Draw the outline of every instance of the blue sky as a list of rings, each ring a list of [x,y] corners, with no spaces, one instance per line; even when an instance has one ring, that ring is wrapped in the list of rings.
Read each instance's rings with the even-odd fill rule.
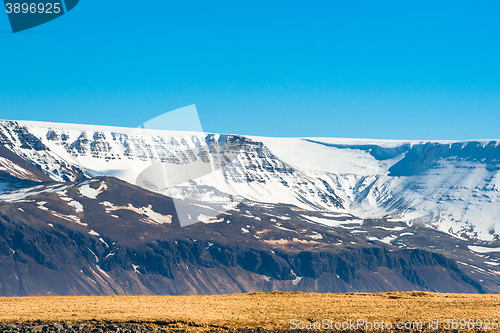
[[[189,0],[111,1],[82,0],[75,9],[58,19],[23,33],[11,34],[6,13],[0,14],[0,118],[134,127],[169,110],[196,103],[204,131],[271,136],[314,136],[393,139],[500,139],[500,1],[317,1],[265,0],[193,1]]]

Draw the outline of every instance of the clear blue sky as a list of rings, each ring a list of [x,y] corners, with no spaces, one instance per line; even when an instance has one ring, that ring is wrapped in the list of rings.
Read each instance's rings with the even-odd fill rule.
[[[0,118],[124,126],[133,127],[166,111],[196,103],[204,131],[272,136],[314,136],[401,139],[500,139],[500,1],[344,1],[242,0],[177,0],[121,1],[81,0],[79,5],[67,15],[24,33],[11,34],[6,13],[0,13]]]

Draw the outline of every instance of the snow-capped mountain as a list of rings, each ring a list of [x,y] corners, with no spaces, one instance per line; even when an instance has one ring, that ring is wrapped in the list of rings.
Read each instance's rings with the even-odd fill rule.
[[[280,158],[291,166],[329,185],[342,200],[344,208],[349,212],[366,218],[383,216],[410,223],[421,223],[428,226],[432,226],[456,236],[470,236],[488,240],[497,239],[500,231],[500,142],[488,140],[461,142],[454,141],[420,142],[325,139],[272,139],[266,138],[262,141]]]
[[[159,161],[165,166],[187,166],[193,163],[210,166],[212,172],[169,188],[157,187],[157,191],[178,198],[188,198],[210,202],[240,201],[245,199],[267,203],[283,203],[309,210],[352,214],[364,218],[387,218],[391,220],[433,227],[457,237],[473,237],[485,240],[498,239],[500,226],[500,141],[392,141],[314,138],[266,138],[184,132],[151,131],[123,128],[47,123],[2,121],[0,125],[0,142],[10,151],[32,163],[56,181],[73,181],[95,176],[113,176],[137,185],[141,172]],[[18,174],[29,175],[22,178],[36,180],[33,172],[16,164]],[[3,170],[12,169],[9,161],[0,160]],[[228,151],[232,151],[233,157],[227,158]]]
[[[498,142],[417,142],[332,139],[280,139],[184,132],[171,132],[94,126],[0,121],[0,295],[97,294],[180,294],[261,291],[362,292],[416,290],[447,292],[499,292],[500,240],[488,241],[497,237],[498,165]]]

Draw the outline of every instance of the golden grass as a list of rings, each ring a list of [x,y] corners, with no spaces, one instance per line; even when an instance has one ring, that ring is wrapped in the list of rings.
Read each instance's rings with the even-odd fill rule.
[[[440,294],[416,292],[404,292],[400,293],[368,293],[333,294],[301,293],[257,293],[205,296],[114,296],[34,297],[0,298],[0,321],[7,322],[40,320],[47,321],[86,321],[94,319],[99,320],[149,322],[164,322],[171,323],[171,327],[186,327],[207,329],[216,327],[228,329],[262,327],[268,329],[290,329],[290,319],[305,321],[319,321],[326,319],[337,321],[355,320],[359,318],[374,321],[422,321],[452,319],[500,319],[500,295],[456,294]]]

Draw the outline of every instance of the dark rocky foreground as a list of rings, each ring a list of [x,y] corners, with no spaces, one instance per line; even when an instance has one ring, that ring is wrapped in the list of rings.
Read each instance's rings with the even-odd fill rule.
[[[161,325],[167,323],[133,323],[92,321],[84,322],[51,322],[35,321],[33,322],[11,323],[0,323],[0,332],[17,332],[21,333],[30,332],[37,332],[46,333],[51,332],[55,333],[70,332],[94,333],[111,332],[133,333],[146,332],[155,332],[159,333],[172,331],[172,328],[168,329]],[[187,330],[174,330],[178,332]],[[257,330],[249,330],[254,332]],[[260,329],[256,331],[261,331]]]
[[[194,325],[191,329],[187,328],[173,328],[175,323],[156,322],[152,323],[135,323],[91,321],[85,322],[51,322],[36,321],[32,322],[12,323],[0,323],[0,332],[12,332],[23,333],[27,332],[54,333],[71,333],[75,332],[88,333],[116,332],[129,333],[133,333],[154,332],[159,333],[176,332],[180,333],[185,332],[191,332],[196,329],[197,331],[201,328]],[[243,328],[235,330],[229,330],[222,328],[203,328],[202,326],[201,331],[209,333],[212,332],[227,332],[250,333],[266,333],[271,332],[275,333],[298,332],[297,330],[293,331],[287,330],[268,330],[260,328],[252,329]],[[181,326],[190,326],[188,322]]]
[[[166,332],[166,330],[148,325],[121,323],[90,322],[80,323],[68,323],[34,321],[36,322],[10,323],[0,323],[0,332],[46,332],[123,332]]]
[[[13,332],[23,333],[27,332],[56,333],[74,333],[78,332],[87,333],[119,332],[126,333],[141,333],[150,332],[161,333],[174,332],[178,333],[197,332],[214,333],[218,332],[235,333],[298,333],[309,332],[312,330],[269,330],[261,328],[250,329],[248,328],[242,328],[234,330],[230,330],[223,328],[194,327],[190,328],[172,328],[172,323],[165,328],[165,323],[139,323],[107,322],[94,321],[73,323],[67,322],[50,322],[34,321],[36,322],[16,323],[0,323],[0,332]],[[364,330],[345,330],[331,332],[348,333],[353,332],[364,333],[372,333]],[[385,330],[379,332],[425,332],[419,330]],[[430,333],[447,332],[442,330],[424,330]],[[467,332],[481,333],[492,331],[468,330]]]

